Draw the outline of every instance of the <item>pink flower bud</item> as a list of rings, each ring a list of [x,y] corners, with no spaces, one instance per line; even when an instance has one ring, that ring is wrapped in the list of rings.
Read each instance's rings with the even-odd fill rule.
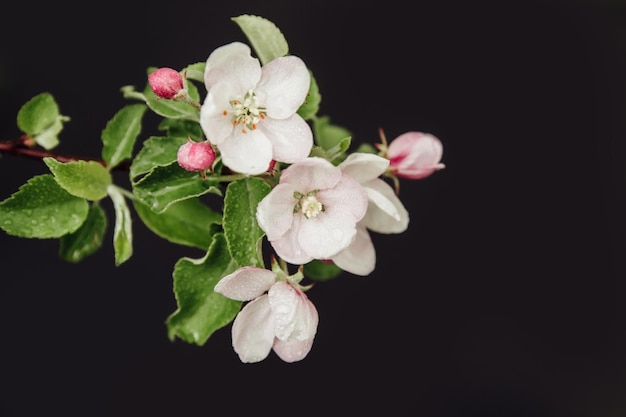
[[[159,98],[172,99],[179,91],[183,89],[183,80],[181,74],[177,71],[173,69],[164,67],[165,68],[160,68],[148,75],[148,81],[152,90]]]
[[[207,169],[211,169],[216,156],[216,154],[212,146],[208,141],[202,142],[195,142],[190,139],[180,147],[177,154],[177,161],[181,167],[188,171],[203,171]]]
[[[440,162],[443,152],[443,146],[439,139],[431,134],[419,132],[407,132],[394,139],[389,145],[387,149],[387,156],[390,161],[390,170],[395,176],[410,179],[419,179],[424,178],[430,175],[435,171],[446,167]]]

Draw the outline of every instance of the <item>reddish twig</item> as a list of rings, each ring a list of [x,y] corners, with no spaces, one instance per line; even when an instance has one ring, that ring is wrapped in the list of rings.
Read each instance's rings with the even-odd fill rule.
[[[26,135],[22,135],[18,140],[4,141],[0,141],[0,154],[9,154],[34,159],[41,160],[46,157],[51,157],[63,163],[77,161],[92,161],[97,162],[106,167],[107,166],[106,162],[100,159],[58,154],[32,147],[36,144],[31,138]],[[127,160],[115,166],[114,169],[128,171],[130,164]]]

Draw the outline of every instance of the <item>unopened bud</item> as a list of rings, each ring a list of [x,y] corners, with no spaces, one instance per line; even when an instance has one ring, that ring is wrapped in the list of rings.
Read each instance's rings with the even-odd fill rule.
[[[195,142],[189,139],[186,143],[180,146],[177,155],[178,164],[187,171],[202,171],[213,168],[211,167],[216,157],[216,154],[212,146],[208,141],[200,142]]]
[[[153,92],[160,98],[171,99],[183,89],[183,80],[181,74],[177,71],[170,68],[164,67],[156,70],[148,75],[148,82]]]
[[[436,171],[445,168],[444,164],[440,162],[443,152],[443,147],[441,141],[436,137],[428,133],[416,132],[407,132],[399,136],[389,143],[387,150],[387,156],[390,161],[390,171],[397,177],[412,179],[419,179],[427,177]]]

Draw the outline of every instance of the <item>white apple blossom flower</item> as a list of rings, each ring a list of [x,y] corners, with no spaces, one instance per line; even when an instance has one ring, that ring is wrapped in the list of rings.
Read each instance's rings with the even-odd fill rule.
[[[308,299],[299,283],[302,278],[301,270],[290,277],[275,267],[275,271],[249,266],[238,269],[220,280],[215,287],[215,291],[231,299],[242,301],[249,301],[236,316],[231,329],[233,348],[243,363],[252,363],[264,360],[272,349],[284,362],[295,362],[304,359],[311,350],[319,320],[318,312],[312,302]]]
[[[200,124],[206,136],[220,151],[224,165],[237,172],[249,175],[257,175],[267,171],[272,160],[288,163],[296,162],[308,156],[313,144],[313,137],[310,125],[296,112],[305,100],[310,86],[310,74],[304,62],[296,56],[278,57],[262,66],[257,58],[251,57],[249,45],[239,42],[234,42],[218,48],[210,54],[206,62],[204,77],[207,94],[200,112]]]
[[[294,163],[282,171],[278,184],[258,203],[256,215],[257,222],[279,257],[292,264],[304,264],[314,259],[329,259],[352,243],[357,231],[356,225],[365,215],[368,203],[368,197],[364,188],[351,176],[342,172],[340,168],[320,157],[310,157],[304,160]]]
[[[376,257],[375,249],[370,236],[368,230],[383,234],[394,234],[403,232],[408,228],[409,218],[408,212],[389,184],[379,178],[389,166],[389,160],[374,154],[362,153],[353,153],[348,156],[339,166],[343,173],[348,174],[357,180],[367,192],[369,202],[366,214],[358,224],[357,234],[351,245],[331,258],[334,263],[342,269],[351,273],[364,276],[369,274],[375,269]]]

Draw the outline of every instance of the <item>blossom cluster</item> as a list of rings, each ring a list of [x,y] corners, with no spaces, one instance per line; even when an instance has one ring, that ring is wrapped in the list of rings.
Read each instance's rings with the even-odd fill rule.
[[[61,157],[50,152],[59,143],[58,136],[69,118],[61,114],[51,94],[43,93],[31,99],[18,111],[18,125],[23,133],[21,140],[7,145],[12,152],[33,156],[37,145],[46,150],[39,153],[51,172],[33,178],[0,205],[0,228],[13,236],[36,238],[60,238],[60,257],[76,263],[100,248],[108,221],[99,201],[109,196],[114,208],[113,242],[116,266],[132,257],[133,237],[129,201],[146,227],[170,242],[207,250],[201,259],[180,258],[172,273],[178,309],[166,320],[169,337],[203,345],[213,332],[232,322],[232,346],[242,362],[259,362],[273,351],[285,362],[301,361],[310,353],[319,321],[318,312],[306,292],[317,282],[333,278],[343,272],[359,276],[369,276],[376,268],[376,252],[371,233],[398,234],[408,230],[410,215],[400,199],[400,179],[420,180],[444,168],[442,143],[433,133],[407,131],[388,142],[382,129],[378,130],[380,142],[351,149],[351,133],[319,114],[321,93],[312,71],[300,57],[289,53],[286,40],[274,24],[258,16],[244,15],[233,18],[249,38],[251,46],[238,40],[218,47],[203,61],[178,70],[167,67],[147,69],[147,86],[141,92],[128,85],[121,90],[126,98],[141,101],[121,108],[102,131],[102,161]],[[148,137],[136,153],[134,148],[147,109],[164,118],[158,126],[164,135]],[[128,190],[114,183],[111,170],[125,163],[132,189]],[[199,199],[209,192],[224,199],[217,210]],[[204,87],[204,97],[195,83]]]
[[[306,99],[311,81],[305,62],[295,56],[278,57],[263,65],[251,55],[250,47],[240,42],[232,42],[213,51],[206,61],[204,80],[207,94],[200,111],[200,123],[207,138],[205,142],[183,144],[177,160],[184,169],[203,171],[211,168],[217,155],[231,171],[249,175],[267,174],[277,162],[283,165],[278,181],[257,206],[256,219],[278,257],[289,264],[301,266],[315,260],[330,261],[343,270],[363,277],[375,270],[376,254],[369,232],[388,234],[405,232],[410,216],[395,190],[383,178],[423,179],[444,166],[441,162],[443,148],[439,138],[427,133],[406,132],[387,144],[382,134],[383,143],[378,144],[379,153],[353,152],[336,165],[320,156],[310,156],[314,145],[312,127],[296,112]],[[311,348],[318,322],[318,312],[304,293],[306,288],[299,285],[302,275],[301,269],[294,276],[288,276],[273,259],[272,271],[247,265],[222,278],[214,290],[232,299],[249,302],[237,316],[232,327],[233,346],[243,362],[256,362],[264,359],[272,348],[285,362],[302,360]],[[155,94],[166,100],[184,94],[182,78],[166,76],[173,73],[171,68],[160,68],[152,74],[151,86]]]

